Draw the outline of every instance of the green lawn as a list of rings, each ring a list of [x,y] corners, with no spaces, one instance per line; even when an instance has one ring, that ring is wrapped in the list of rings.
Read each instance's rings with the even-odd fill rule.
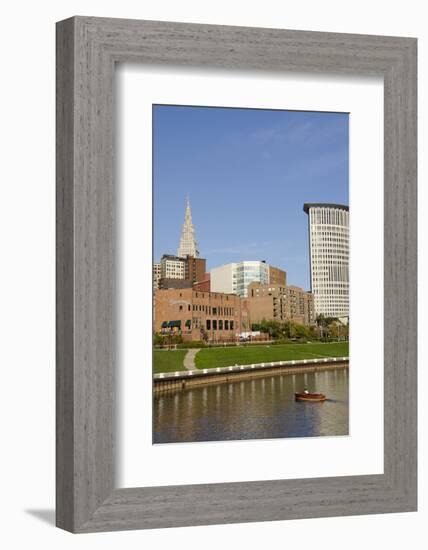
[[[348,356],[349,350],[348,342],[342,343],[327,343],[270,345],[254,345],[220,348],[222,347],[200,349],[195,358],[196,365],[199,369],[229,366],[237,364],[241,365],[266,362],[284,361],[315,358],[343,356]],[[183,363],[187,350],[154,350],[154,373],[165,373],[185,370]]]
[[[161,373],[170,372],[181,371],[185,370],[183,363],[184,358],[188,350],[167,350],[163,351],[159,350],[154,350],[154,373]]]
[[[347,342],[339,343],[289,344],[267,346],[269,345],[256,345],[222,348],[211,348],[201,349],[197,354],[195,358],[196,365],[199,369],[223,367],[237,364],[242,365],[267,362],[284,361],[316,358],[348,356],[349,350],[349,346]]]

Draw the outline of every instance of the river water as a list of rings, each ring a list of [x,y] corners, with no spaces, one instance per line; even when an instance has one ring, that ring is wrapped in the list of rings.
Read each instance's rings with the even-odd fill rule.
[[[344,435],[348,435],[348,369],[342,369],[292,375],[276,375],[191,388],[154,397],[153,420],[153,443],[213,441]],[[294,392],[301,391],[306,387],[310,390],[325,393],[328,399],[324,402],[316,403],[295,402]]]

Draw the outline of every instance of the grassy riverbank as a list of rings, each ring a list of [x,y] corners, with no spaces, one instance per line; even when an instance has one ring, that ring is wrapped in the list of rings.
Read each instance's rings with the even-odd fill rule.
[[[184,358],[187,353],[187,350],[165,351],[158,351],[154,350],[154,373],[162,373],[180,371],[186,370],[183,365]]]
[[[235,365],[243,365],[267,362],[284,361],[330,357],[348,356],[349,347],[347,343],[318,343],[314,344],[290,344],[267,346],[249,346],[245,347],[201,349],[196,356],[195,360],[197,368],[201,369],[208,368],[214,368]]]
[[[200,369],[222,367],[234,365],[243,365],[267,362],[284,361],[330,357],[340,357],[349,355],[349,345],[347,341],[338,343],[313,343],[303,344],[263,345],[241,346],[221,348],[204,348],[197,353],[195,359],[196,367]],[[185,370],[183,363],[187,350],[167,351],[154,350],[154,373],[171,372]]]

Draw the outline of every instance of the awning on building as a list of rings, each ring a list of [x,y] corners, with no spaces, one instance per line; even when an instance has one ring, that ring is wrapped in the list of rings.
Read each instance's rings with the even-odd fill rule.
[[[191,320],[186,320],[185,322],[185,326],[189,328],[191,327]]]
[[[179,320],[175,320],[173,321],[169,321],[167,326],[171,328],[176,328],[174,327],[180,328],[181,326],[181,321]]]
[[[162,321],[161,328],[166,328],[168,326],[168,322],[167,321],[164,321],[163,323]]]

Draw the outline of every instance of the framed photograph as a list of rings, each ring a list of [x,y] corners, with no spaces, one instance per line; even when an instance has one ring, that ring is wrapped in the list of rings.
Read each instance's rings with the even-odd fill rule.
[[[75,533],[411,511],[417,508],[416,191],[416,39],[406,38],[79,17],[57,23],[57,526]]]
[[[341,113],[166,105],[153,105],[154,259],[154,326],[153,443],[167,443],[348,435],[349,294],[348,113]],[[215,197],[207,201],[207,190],[215,188]],[[181,225],[180,239],[173,243]],[[184,205],[183,186],[188,188]],[[176,244],[174,254],[166,253]]]

